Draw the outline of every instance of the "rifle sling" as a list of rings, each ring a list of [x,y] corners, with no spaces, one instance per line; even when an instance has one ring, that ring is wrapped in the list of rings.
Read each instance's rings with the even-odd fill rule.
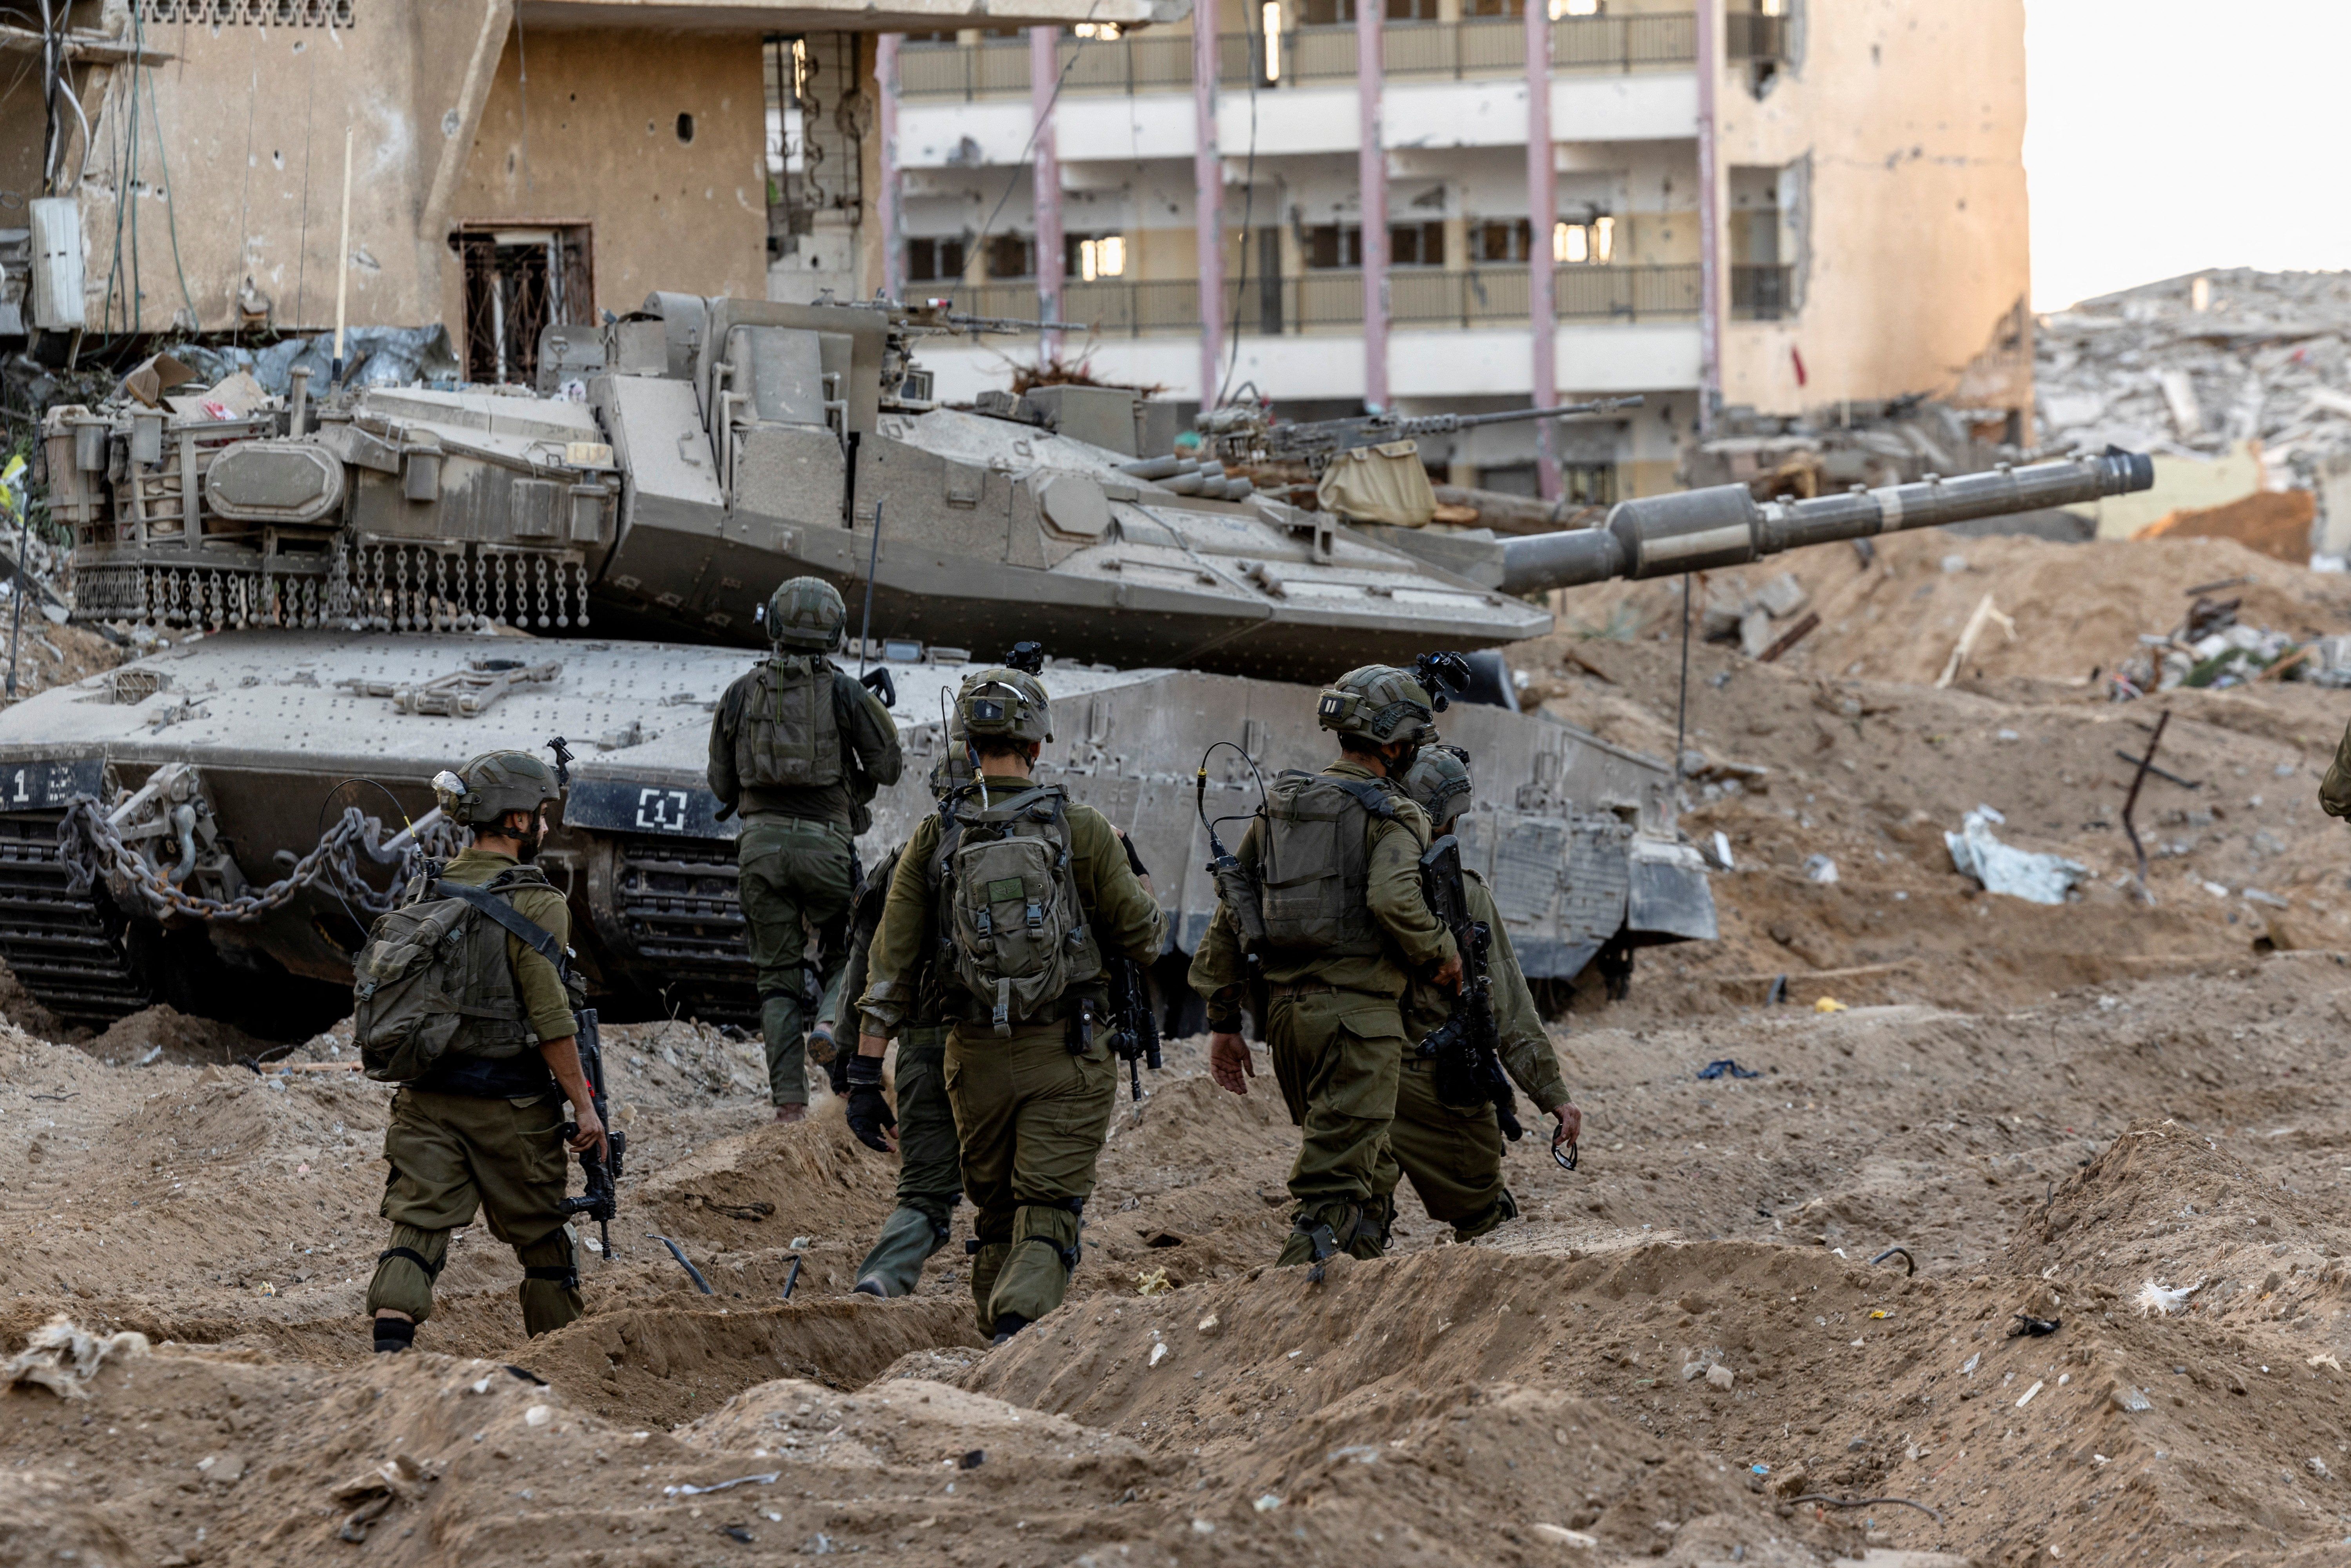
[[[555,967],[560,976],[565,970],[565,951],[548,930],[519,914],[507,900],[481,888],[436,879],[432,887],[435,896],[459,898],[532,947]]]

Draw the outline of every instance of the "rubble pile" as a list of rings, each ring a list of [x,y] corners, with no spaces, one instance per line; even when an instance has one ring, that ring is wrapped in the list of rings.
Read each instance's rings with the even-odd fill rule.
[[[2273,273],[2228,268],[2180,277],[2088,300],[2041,319],[2036,342],[2035,373],[2041,440],[2052,446],[2098,450],[2110,444],[2134,450],[2218,456],[2238,442],[2257,441],[2273,486],[2317,490],[2332,464],[2351,460],[2351,273]]]

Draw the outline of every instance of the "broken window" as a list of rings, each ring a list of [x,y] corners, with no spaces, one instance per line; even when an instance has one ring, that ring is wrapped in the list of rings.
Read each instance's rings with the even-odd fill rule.
[[[1731,273],[1733,314],[1741,319],[1777,320],[1794,314],[1799,303],[1795,292],[1796,262],[1800,246],[1806,165],[1801,162],[1779,167],[1733,166],[1729,171],[1729,208],[1726,223]]]
[[[537,376],[539,336],[549,325],[590,325],[595,319],[589,227],[470,228],[451,235],[461,259],[465,306],[464,331],[465,377],[476,382],[533,384]]]
[[[1553,262],[1576,265],[1604,265],[1612,263],[1615,240],[1615,220],[1611,216],[1600,215],[1583,223],[1560,222],[1553,226]]]
[[[1525,263],[1531,256],[1531,225],[1528,219],[1483,221],[1473,225],[1470,232],[1469,246],[1474,262],[1488,264]]]
[[[1124,276],[1127,266],[1127,246],[1123,236],[1116,235],[1067,235],[1064,240],[1063,276],[1089,282]]]
[[[1300,19],[1306,26],[1353,25],[1357,15],[1354,0],[1307,0],[1299,9]],[[1439,19],[1437,0],[1384,0],[1383,14],[1385,20],[1393,22],[1426,22]]]
[[[906,277],[911,282],[961,282],[966,267],[965,244],[961,237],[937,238],[915,237],[906,241]]]
[[[1036,244],[1034,235],[1015,234],[998,234],[987,236],[984,252],[987,274],[991,280],[1023,280],[1036,277]]]

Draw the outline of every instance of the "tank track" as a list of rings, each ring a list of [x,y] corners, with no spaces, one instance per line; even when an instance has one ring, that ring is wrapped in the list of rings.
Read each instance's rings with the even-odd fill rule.
[[[737,889],[737,866],[734,845],[723,841],[619,840],[614,883],[614,911],[639,963],[666,1004],[705,1021],[758,1027],[759,1009]]]
[[[56,834],[62,812],[0,813],[0,956],[30,995],[61,1020],[100,1028],[153,1004],[160,996],[145,964],[139,961],[128,940],[129,923],[99,889],[73,893],[68,871],[59,855]]]

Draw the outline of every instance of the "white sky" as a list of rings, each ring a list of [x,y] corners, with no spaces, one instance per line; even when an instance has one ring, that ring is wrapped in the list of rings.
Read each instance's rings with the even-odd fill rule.
[[[2351,0],[2026,0],[2029,116],[2024,149],[2032,210],[2033,307],[2052,310],[2085,298],[2202,268],[2242,266],[2269,270],[2351,269],[2351,195],[2344,172],[2351,138],[2344,75],[2351,56]]]

